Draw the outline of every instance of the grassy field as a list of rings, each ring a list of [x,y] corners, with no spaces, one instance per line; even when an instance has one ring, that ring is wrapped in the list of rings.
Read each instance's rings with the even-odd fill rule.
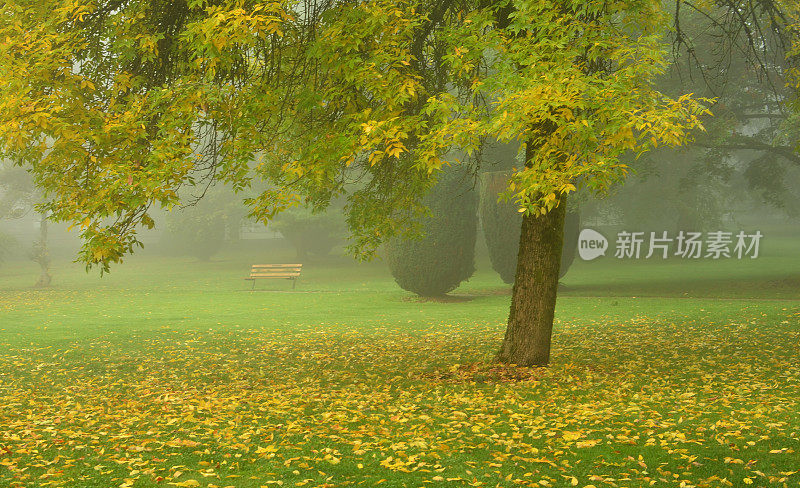
[[[130,487],[419,486],[576,486],[583,487],[698,486],[800,486],[800,261],[797,238],[773,240],[758,260],[621,262],[610,258],[576,265],[565,278],[558,305],[552,367],[535,370],[496,366],[491,359],[503,335],[510,291],[483,262],[477,274],[447,301],[421,301],[398,289],[380,262],[355,266],[345,258],[307,263],[295,291],[287,282],[259,282],[254,293],[243,279],[251,262],[293,262],[285,250],[239,249],[209,263],[155,256],[135,256],[102,280],[65,261],[57,262],[53,289],[31,290],[37,272],[30,262],[0,267],[0,486]]]

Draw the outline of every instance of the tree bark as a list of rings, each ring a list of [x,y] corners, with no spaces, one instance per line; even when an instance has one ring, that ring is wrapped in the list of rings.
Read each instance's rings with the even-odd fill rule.
[[[512,300],[506,333],[500,350],[497,357],[498,361],[523,366],[543,366],[549,364],[552,332],[564,235],[564,228],[566,212],[566,198],[562,195],[558,206],[543,216],[524,215],[522,223],[515,281],[512,294]],[[526,150],[526,161],[530,161],[531,151],[529,146]]]

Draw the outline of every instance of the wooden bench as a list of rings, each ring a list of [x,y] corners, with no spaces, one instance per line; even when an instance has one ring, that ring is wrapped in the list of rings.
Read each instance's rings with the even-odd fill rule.
[[[253,281],[253,290],[257,279],[291,279],[293,282],[293,290],[295,287],[297,278],[301,275],[302,264],[254,264],[251,268],[249,277],[243,279]]]

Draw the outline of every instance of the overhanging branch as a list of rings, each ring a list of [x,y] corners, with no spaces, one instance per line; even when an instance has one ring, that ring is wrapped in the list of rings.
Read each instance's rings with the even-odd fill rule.
[[[696,146],[705,148],[731,150],[751,150],[766,151],[774,154],[796,164],[800,165],[800,155],[795,152],[791,146],[774,146],[755,139],[744,137],[737,137],[735,139],[721,143],[715,143],[708,141],[699,140],[692,143]]]

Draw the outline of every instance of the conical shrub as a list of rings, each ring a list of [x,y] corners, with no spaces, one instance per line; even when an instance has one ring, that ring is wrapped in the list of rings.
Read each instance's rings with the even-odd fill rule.
[[[387,243],[386,254],[392,275],[401,288],[425,297],[441,296],[453,290],[473,275],[475,268],[474,252],[477,232],[477,208],[478,200],[471,175],[459,167],[452,167],[443,171],[437,183],[423,200],[432,213],[422,221],[422,237],[415,239],[394,238]]]

